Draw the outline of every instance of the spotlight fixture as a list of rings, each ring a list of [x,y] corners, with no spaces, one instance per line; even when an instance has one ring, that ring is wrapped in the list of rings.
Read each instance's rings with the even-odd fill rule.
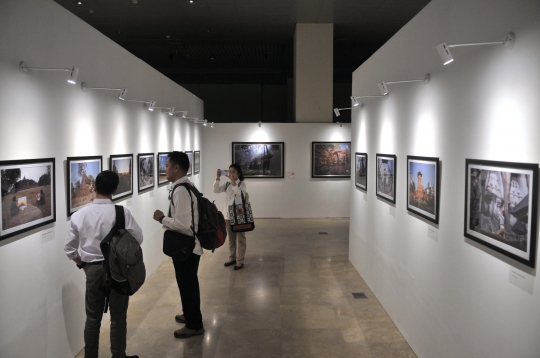
[[[338,117],[340,116],[340,111],[343,110],[347,110],[360,109],[358,108],[362,109],[364,108],[364,104],[362,103],[359,107],[345,108],[334,108],[334,112],[337,118]]]
[[[186,115],[187,115],[187,111],[177,111],[172,113],[182,113],[182,115],[177,114],[176,117],[179,118],[187,118]]]
[[[203,125],[206,126],[207,126],[207,119],[205,119]]]
[[[447,44],[444,42],[435,47],[438,52],[444,65],[450,64],[454,60],[450,52],[449,48],[458,47],[472,46],[491,45],[504,45],[508,51],[512,50],[515,42],[515,35],[513,32],[509,32],[506,36],[505,41],[493,42],[474,43],[458,44]]]
[[[124,99],[125,102],[129,102],[142,103],[144,108],[150,111],[154,111],[155,106],[155,102],[154,100],[148,101],[138,100],[128,99]]]
[[[213,128],[214,128],[214,122],[211,122],[211,123],[210,127]]]
[[[79,72],[79,68],[77,67],[65,68],[42,68],[28,67],[27,63],[24,61],[20,61],[19,65],[19,69],[22,74],[26,75],[30,70],[51,71],[61,71],[70,72],[67,82],[71,84],[76,84],[77,77]]]
[[[127,88],[122,88],[120,91],[119,98],[118,96],[119,100],[125,101],[124,100],[128,90]]]
[[[336,124],[339,124],[340,127],[342,127],[342,123],[338,121],[336,121]]]
[[[162,112],[165,113],[166,113],[172,116],[174,114],[174,110],[175,108],[173,107],[168,108],[162,109]]]
[[[380,95],[382,96],[376,95],[371,95],[369,96],[352,96],[350,97],[353,103],[353,106],[356,107],[360,104],[359,103],[357,100],[357,99],[364,98],[380,98],[382,97],[387,98],[387,96],[385,95]]]
[[[258,123],[258,127],[261,127],[262,126],[262,122],[260,120]]]
[[[85,92],[88,90],[107,90],[120,91],[120,93],[118,97],[118,99],[124,101],[128,90],[127,88],[113,88],[97,87],[93,88],[91,87],[87,87],[87,83],[83,82],[81,84],[81,89],[84,93]]]
[[[384,96],[388,95],[389,92],[387,86],[389,84],[409,83],[414,82],[424,82],[427,86],[430,82],[430,75],[428,72],[423,79],[412,80],[394,81],[382,81],[378,83],[378,86],[381,93]]]

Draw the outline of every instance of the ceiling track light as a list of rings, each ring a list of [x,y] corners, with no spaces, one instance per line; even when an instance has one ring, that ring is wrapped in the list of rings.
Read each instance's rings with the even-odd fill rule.
[[[435,47],[438,52],[444,65],[450,64],[454,60],[450,52],[449,48],[471,46],[494,45],[504,45],[508,51],[512,50],[515,42],[515,35],[513,32],[509,32],[506,36],[505,41],[493,42],[472,43],[458,44],[447,44],[444,42]]]
[[[387,86],[389,84],[399,84],[403,83],[420,82],[424,82],[427,86],[430,82],[430,75],[428,72],[423,79],[412,80],[392,81],[382,81],[378,83],[378,86],[381,93],[384,96],[388,95],[389,92]]]
[[[166,108],[162,110],[162,112],[170,115],[171,117],[174,113],[174,109],[176,108],[173,107],[169,107],[171,108]]]
[[[78,67],[62,68],[44,68],[28,67],[27,63],[24,61],[20,61],[19,66],[19,70],[23,75],[27,75],[29,70],[30,71],[59,71],[70,72],[67,82],[71,84],[76,84],[77,76],[78,78],[79,69]]]
[[[214,122],[211,122],[211,123],[210,127],[213,128],[214,128]]]
[[[353,103],[353,106],[356,107],[360,104],[359,103],[357,100],[357,99],[364,98],[386,98],[389,96],[385,95],[371,95],[367,96],[352,96],[350,97]]]
[[[334,108],[334,112],[337,118],[338,117],[340,116],[340,111],[343,110],[364,109],[364,104],[362,103],[359,107],[343,108]],[[353,98],[352,96],[351,98]]]
[[[187,121],[195,122],[193,123],[198,124],[203,123],[205,126],[207,122],[207,120],[200,119],[197,117],[185,117],[189,120]]]
[[[127,88],[115,88],[95,87],[87,87],[86,83],[82,81],[81,85],[81,89],[83,92],[87,92],[89,90],[107,90],[120,91],[120,93],[118,97],[118,99],[124,101],[128,90]]]
[[[204,119],[203,125],[206,126],[207,126],[207,119]]]
[[[125,102],[129,102],[142,103],[144,108],[150,111],[154,111],[155,106],[155,102],[154,100],[150,101],[135,100],[129,99],[124,99]]]
[[[336,121],[336,124],[339,124],[340,127],[342,127],[342,123],[338,121]]]
[[[185,118],[183,119],[187,118],[187,112],[189,111],[177,111],[172,113],[182,113],[182,115],[177,114],[176,117],[179,118]]]
[[[258,127],[261,127],[262,125],[262,121],[259,121],[258,123]]]

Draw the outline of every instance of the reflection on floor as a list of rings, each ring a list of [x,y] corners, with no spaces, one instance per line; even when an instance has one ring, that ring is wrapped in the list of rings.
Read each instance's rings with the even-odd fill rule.
[[[228,242],[214,253],[204,253],[199,270],[203,319],[206,331],[205,335],[183,339],[174,339],[173,331],[183,326],[174,321],[174,315],[182,312],[171,259],[167,260],[147,281],[138,293],[131,298],[128,315],[127,353],[147,357],[265,357],[370,357],[375,358],[416,356],[368,287],[348,260],[348,219],[258,219],[256,230],[247,234],[247,251],[244,269],[237,271],[223,265],[228,259]],[[110,357],[109,328],[108,322],[101,330],[100,343],[100,357]],[[352,292],[364,292],[368,299],[354,299]],[[85,356],[82,351],[77,357]]]

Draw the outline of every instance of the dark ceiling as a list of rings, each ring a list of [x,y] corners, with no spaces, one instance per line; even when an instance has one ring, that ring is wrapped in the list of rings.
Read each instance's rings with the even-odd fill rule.
[[[305,22],[334,23],[334,83],[351,83],[351,73],[360,65],[427,4],[430,0],[192,0],[134,0],[80,0],[55,0],[61,5],[123,47],[179,84],[205,84],[258,83],[283,84],[293,76],[293,40],[296,23]]]

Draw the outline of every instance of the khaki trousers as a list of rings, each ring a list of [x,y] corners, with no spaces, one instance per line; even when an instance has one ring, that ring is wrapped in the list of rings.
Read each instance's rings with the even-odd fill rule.
[[[237,266],[243,264],[246,250],[246,237],[245,232],[232,232],[230,224],[230,221],[227,220],[227,233],[229,241],[229,245],[230,255],[229,259],[232,261],[236,260]]]

